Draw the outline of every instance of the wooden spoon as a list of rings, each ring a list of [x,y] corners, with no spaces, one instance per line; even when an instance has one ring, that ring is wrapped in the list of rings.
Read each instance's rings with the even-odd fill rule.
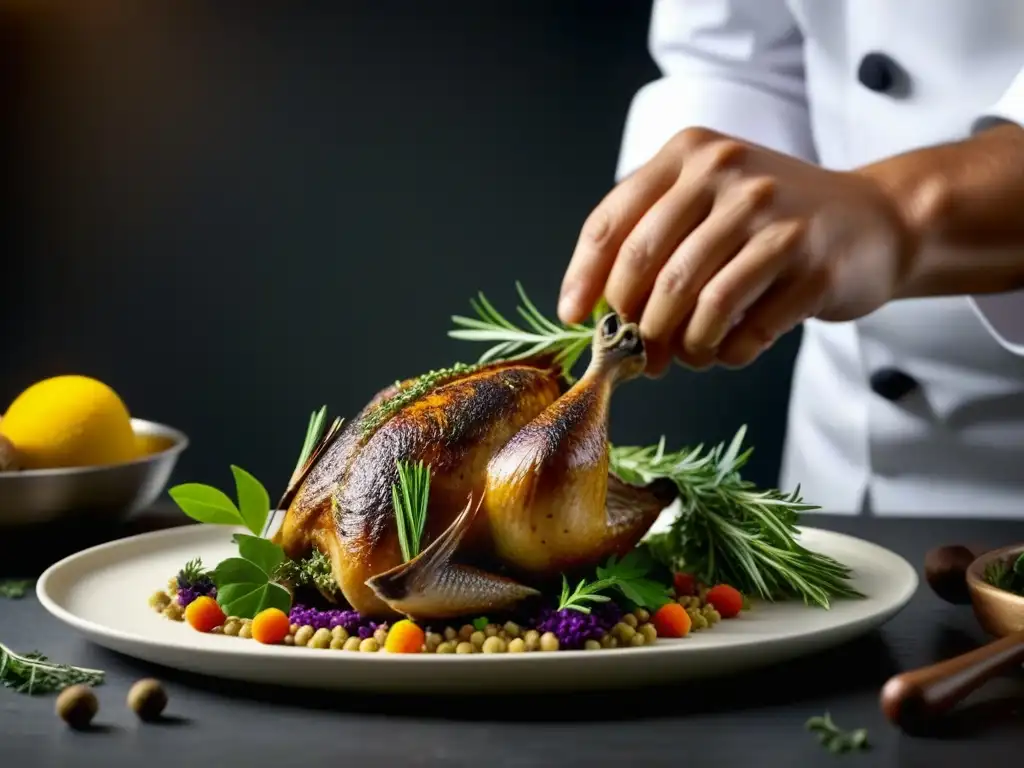
[[[892,723],[907,731],[921,729],[934,721],[987,681],[1004,671],[1024,663],[1024,598],[991,586],[982,577],[986,567],[996,559],[1008,559],[1024,551],[1024,545],[1017,545],[988,552],[974,559],[964,572],[964,581],[976,618],[988,633],[1000,639],[973,651],[934,665],[894,676],[883,686],[880,701],[883,712]],[[953,576],[947,573],[944,578],[928,579],[938,594],[952,602],[960,602],[961,593]],[[954,552],[950,559],[930,552],[926,567],[945,563],[950,569],[935,568],[935,574],[947,570],[955,572],[957,563],[962,563],[963,552]],[[942,548],[947,550],[964,548]]]

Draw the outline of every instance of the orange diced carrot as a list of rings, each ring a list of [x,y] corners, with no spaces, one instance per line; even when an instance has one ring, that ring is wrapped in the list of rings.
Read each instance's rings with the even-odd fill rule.
[[[420,627],[410,620],[397,621],[388,631],[385,643],[385,651],[392,653],[420,653],[425,640],[425,633]]]

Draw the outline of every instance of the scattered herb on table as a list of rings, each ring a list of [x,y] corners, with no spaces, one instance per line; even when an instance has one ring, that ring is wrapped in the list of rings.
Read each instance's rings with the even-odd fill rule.
[[[653,565],[641,550],[633,550],[619,560],[613,555],[603,567],[597,567],[597,579],[593,581],[581,580],[574,590],[570,590],[568,582],[563,575],[563,587],[557,610],[572,610],[587,614],[591,611],[590,603],[607,603],[611,598],[605,592],[616,589],[629,602],[640,608],[655,610],[670,601],[669,587],[647,577]]]
[[[33,584],[33,580],[4,580],[0,582],[0,597],[11,599],[20,599],[24,597],[27,591]]]
[[[811,717],[806,723],[806,728],[810,731],[817,734],[821,743],[831,752],[836,754],[848,752],[854,750],[869,748],[866,729],[861,728],[851,731],[845,731],[836,726],[828,712],[821,716]]]
[[[398,482],[392,486],[392,497],[400,545],[404,560],[408,562],[419,554],[426,521],[430,486],[430,468],[421,461],[415,464],[397,461]]]
[[[796,540],[798,513],[818,508],[801,502],[798,488],[789,495],[776,490],[756,490],[753,484],[741,478],[739,471],[748,459],[752,449],[739,452],[746,428],[742,426],[727,448],[723,442],[704,454],[703,446],[672,452],[666,451],[664,438],[652,447],[611,447],[611,471],[626,482],[643,485],[660,478],[673,479],[680,493],[681,512],[668,531],[648,537],[645,547],[656,560],[675,571],[688,571],[707,584],[729,583],[745,594],[755,594],[769,601],[799,596],[806,603],[828,608],[833,597],[864,597],[849,582],[851,570],[834,559],[801,546]]]
[[[19,692],[31,695],[58,692],[68,687],[81,684],[93,686],[102,684],[104,677],[104,671],[54,663],[38,652],[19,654],[0,643],[0,684]]]
[[[1014,559],[993,561],[986,568],[983,574],[983,580],[989,584],[999,589],[1020,595],[1024,595],[1024,552]]]

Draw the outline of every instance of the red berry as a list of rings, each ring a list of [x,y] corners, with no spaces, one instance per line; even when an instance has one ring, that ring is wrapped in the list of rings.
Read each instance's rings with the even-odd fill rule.
[[[741,593],[732,586],[725,584],[719,584],[708,591],[705,598],[723,618],[733,618],[739,614],[743,606],[743,598]]]
[[[697,591],[697,585],[695,577],[688,573],[678,572],[673,575],[673,585],[675,593],[678,597],[695,595]]]

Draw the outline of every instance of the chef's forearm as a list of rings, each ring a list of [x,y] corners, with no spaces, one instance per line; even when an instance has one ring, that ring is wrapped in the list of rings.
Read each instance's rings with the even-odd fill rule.
[[[909,152],[855,171],[875,180],[893,201],[911,233],[898,298],[990,293],[1024,288],[1024,129],[1014,125],[1001,125],[982,132],[965,141]]]

